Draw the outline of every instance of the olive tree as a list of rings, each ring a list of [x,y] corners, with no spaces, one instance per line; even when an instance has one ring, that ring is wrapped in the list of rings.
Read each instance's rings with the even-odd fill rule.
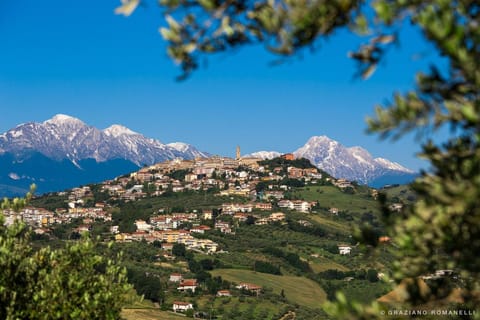
[[[119,267],[117,262],[96,253],[94,241],[85,238],[80,241],[66,244],[64,248],[55,250],[45,247],[37,251],[33,250],[30,244],[30,232],[28,227],[20,221],[15,221],[12,225],[6,226],[5,219],[0,209],[0,319],[119,319],[125,295],[129,287],[126,281],[126,272],[123,268]],[[1,210],[20,210],[32,196],[30,192],[25,198],[17,198],[11,201],[5,199],[2,204]]]

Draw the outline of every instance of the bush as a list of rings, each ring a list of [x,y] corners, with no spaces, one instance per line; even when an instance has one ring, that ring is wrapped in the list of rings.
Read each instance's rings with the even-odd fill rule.
[[[4,217],[0,214],[0,284],[0,319],[7,319],[118,319],[128,288],[125,270],[117,266],[114,261],[96,253],[94,243],[86,237],[75,243],[67,243],[64,248],[56,250],[46,247],[36,252],[32,250],[28,240],[30,236],[25,225],[18,222],[8,227],[4,226]]]

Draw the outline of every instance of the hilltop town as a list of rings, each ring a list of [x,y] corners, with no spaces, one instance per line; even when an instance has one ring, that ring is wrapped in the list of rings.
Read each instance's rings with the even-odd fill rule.
[[[276,281],[287,281],[292,275],[298,284],[306,282],[320,295],[333,294],[334,287],[328,289],[336,280],[325,280],[331,276],[328,265],[335,265],[342,270],[354,270],[334,276],[371,283],[379,290],[374,282],[388,270],[374,271],[378,264],[364,261],[352,237],[353,225],[358,221],[368,221],[378,226],[378,234],[381,235],[381,228],[376,217],[376,199],[379,191],[341,179],[335,179],[312,165],[305,159],[295,159],[291,153],[271,160],[243,158],[238,155],[236,159],[216,156],[191,160],[176,159],[144,167],[137,171],[96,185],[88,185],[39,197],[20,212],[5,211],[6,223],[11,224],[19,218],[32,227],[34,238],[40,241],[74,240],[86,235],[94,236],[105,242],[113,241],[120,250],[146,250],[152,257],[144,263],[130,261],[127,268],[135,274],[133,282],[138,293],[153,301],[160,302],[163,309],[181,313],[205,312],[205,307],[194,302],[207,294],[222,299],[239,299],[243,296],[256,297],[255,304],[262,310],[266,297],[293,294],[293,300],[282,298],[285,306],[292,302],[302,304],[307,313],[311,312],[312,303],[296,296],[299,289],[270,288],[265,281],[268,277],[279,277]],[[152,293],[146,289],[161,280],[158,285],[165,293]],[[382,242],[389,243],[389,237],[382,237]],[[253,267],[254,274],[244,273]],[[401,208],[402,203],[395,203],[396,208]],[[323,267],[321,261],[331,261]],[[157,279],[153,280],[150,274],[156,274]]]

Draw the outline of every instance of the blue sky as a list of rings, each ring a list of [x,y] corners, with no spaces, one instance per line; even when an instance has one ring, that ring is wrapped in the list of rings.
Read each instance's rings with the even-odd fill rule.
[[[232,53],[208,57],[208,63],[185,82],[175,82],[179,69],[166,57],[165,44],[157,31],[162,22],[160,9],[150,0],[149,6],[140,8],[129,18],[114,15],[113,10],[120,2],[112,0],[105,1],[89,0],[82,1],[44,0],[0,1],[0,106],[2,111],[0,119],[0,132],[4,132],[20,123],[45,120],[58,113],[68,114],[79,118],[91,125],[103,128],[115,123],[122,124],[145,135],[166,142],[183,141],[215,154],[233,156],[237,143],[247,153],[262,150],[292,151],[301,146],[313,135],[327,135],[347,146],[359,145],[366,148],[375,156],[385,157],[414,169],[426,166],[413,156],[420,148],[418,143],[408,137],[395,143],[380,142],[377,137],[365,134],[365,117],[373,114],[374,105],[384,102],[396,90],[405,91],[413,86],[414,72],[426,68],[435,57],[432,50],[415,30],[409,29],[401,36],[401,46],[390,54],[385,64],[368,81],[354,80],[355,64],[347,58],[347,52],[355,49],[360,41],[342,31],[328,41],[321,42],[320,50],[313,53],[308,52],[282,65],[273,67],[268,64],[276,58],[255,45]],[[417,54],[425,55],[425,59],[419,61],[412,57]]]

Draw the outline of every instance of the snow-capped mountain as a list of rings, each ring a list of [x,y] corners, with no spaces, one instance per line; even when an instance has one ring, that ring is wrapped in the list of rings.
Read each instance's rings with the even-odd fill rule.
[[[249,154],[242,156],[245,157],[249,157],[263,159],[263,160],[268,159],[268,160],[271,159],[278,157],[282,154],[281,153],[276,151],[259,151]]]
[[[22,124],[0,136],[0,152],[12,153],[20,159],[24,153],[38,152],[51,159],[57,160],[68,159],[74,163],[84,159],[94,159],[98,162],[103,162],[114,159],[122,159],[130,161],[139,166],[152,164],[158,162],[179,157],[189,159],[199,156],[206,156],[207,154],[199,151],[193,146],[182,143],[178,143],[167,145],[157,140],[148,138],[123,126],[115,124],[106,129],[102,130],[88,125],[76,118],[60,114],[42,123],[32,123]]]
[[[373,158],[367,150],[357,146],[348,148],[344,146],[337,141],[333,140],[326,136],[314,136],[309,139],[306,144],[294,152],[295,156],[309,159],[316,166],[337,178],[344,178],[353,181],[357,181],[361,183],[369,184],[384,176],[397,176],[414,175],[413,171],[399,164],[383,158]]]
[[[168,147],[174,150],[174,154],[176,151],[179,155],[177,156],[187,159],[191,159],[201,157],[206,157],[210,156],[210,154],[206,152],[202,152],[197,149],[193,146],[192,145],[180,142],[173,142],[175,143],[171,143],[167,144]]]
[[[7,190],[15,190],[16,194],[24,192],[31,183],[37,183],[39,192],[58,190],[88,183],[101,181],[136,170],[138,167],[176,158],[190,159],[209,155],[198,150],[194,146],[184,143],[164,144],[157,140],[148,138],[123,126],[116,124],[102,130],[86,124],[80,120],[70,116],[60,114],[42,123],[34,122],[22,124],[0,135],[0,195],[11,195]]]

